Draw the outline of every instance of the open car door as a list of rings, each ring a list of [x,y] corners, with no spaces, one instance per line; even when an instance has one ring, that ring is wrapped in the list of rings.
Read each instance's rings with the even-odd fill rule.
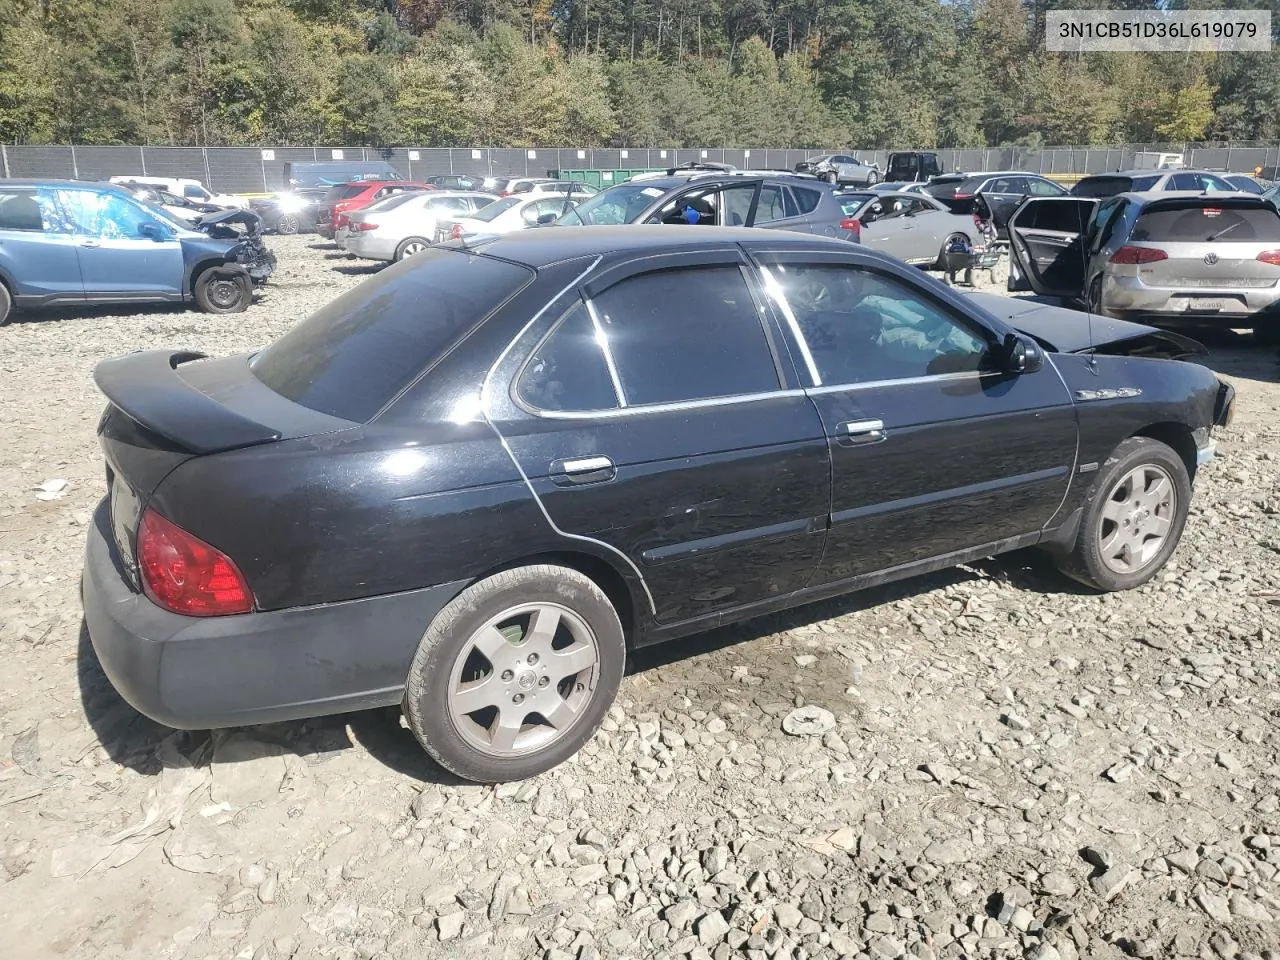
[[[1097,200],[1090,198],[1062,197],[1027,197],[1009,218],[1009,233],[1011,252],[1011,267],[1008,289],[1012,291],[1031,290],[1040,295],[1076,299],[1083,299],[1087,233],[1097,205]]]

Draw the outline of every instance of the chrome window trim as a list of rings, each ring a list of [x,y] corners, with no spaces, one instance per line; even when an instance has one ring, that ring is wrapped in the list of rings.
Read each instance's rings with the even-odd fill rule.
[[[593,300],[586,299],[586,308],[594,330],[598,345],[605,360],[609,375],[615,391],[615,395],[619,408],[626,409],[628,405],[612,353],[611,347],[608,341]],[[562,321],[558,321],[557,328]]]
[[[777,398],[805,396],[807,391],[802,388],[795,388],[757,393],[656,404],[645,404],[620,408],[591,411],[548,411],[522,407],[534,416],[550,420],[599,420],[642,415],[667,413],[717,407],[740,403],[751,403]]]
[[[968,371],[881,380],[835,385],[830,385],[808,388],[805,392],[811,395],[821,395],[839,392],[891,387],[898,385],[913,385],[936,382],[973,380],[994,376],[1003,376],[1002,371]]]

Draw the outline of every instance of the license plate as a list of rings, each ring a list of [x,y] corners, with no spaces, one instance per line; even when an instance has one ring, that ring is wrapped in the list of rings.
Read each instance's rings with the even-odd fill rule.
[[[1188,301],[1187,310],[1192,311],[1222,311],[1226,306],[1226,301],[1222,300],[1208,299],[1193,299]]]

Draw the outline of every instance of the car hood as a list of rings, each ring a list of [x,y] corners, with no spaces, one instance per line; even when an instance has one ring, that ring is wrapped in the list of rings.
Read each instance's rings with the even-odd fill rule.
[[[218,211],[206,215],[198,219],[195,224],[196,229],[211,235],[217,234],[217,227],[228,228],[238,225],[244,226],[246,234],[252,236],[257,234],[261,230],[262,218],[251,210],[233,208]]]
[[[1205,355],[1208,351],[1201,343],[1183,335],[1145,325],[1065,308],[1034,297],[1010,297],[986,293],[966,294],[971,300],[1015,329],[1033,338],[1047,351],[1063,353],[1087,353],[1093,351],[1104,354],[1140,356],[1165,359],[1179,359]]]

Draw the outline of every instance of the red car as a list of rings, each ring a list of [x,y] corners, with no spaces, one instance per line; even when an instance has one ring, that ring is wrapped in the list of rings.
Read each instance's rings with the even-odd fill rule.
[[[411,181],[369,180],[338,184],[332,187],[322,202],[317,205],[316,220],[317,232],[327,239],[333,239],[337,230],[343,226],[350,212],[362,209],[387,196],[406,191],[436,189],[430,184]]]

